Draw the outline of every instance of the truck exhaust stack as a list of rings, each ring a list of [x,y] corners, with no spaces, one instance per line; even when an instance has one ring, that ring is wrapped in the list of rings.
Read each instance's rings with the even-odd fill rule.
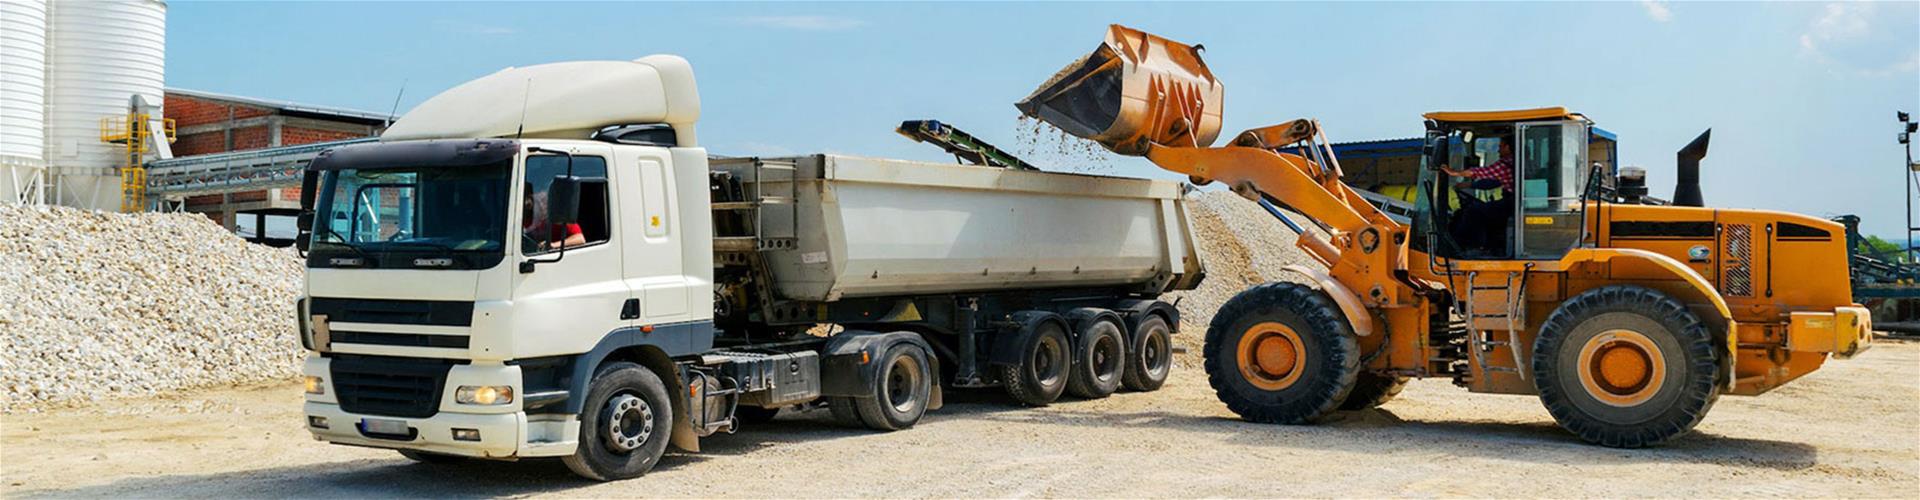
[[[1049,123],[1074,136],[1092,140],[1121,155],[1145,155],[1149,144],[1198,147],[1211,145],[1220,132],[1223,85],[1215,79],[1200,57],[1201,47],[1191,46],[1116,24],[1110,26],[1105,40],[1095,51],[1067,66],[1015,106],[1025,115]]]

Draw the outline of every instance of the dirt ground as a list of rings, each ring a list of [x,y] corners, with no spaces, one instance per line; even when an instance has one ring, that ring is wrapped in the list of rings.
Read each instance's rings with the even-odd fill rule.
[[[906,432],[880,433],[835,427],[823,410],[787,415],[772,424],[707,439],[702,454],[672,454],[647,478],[606,484],[578,481],[558,462],[477,462],[452,466],[417,465],[389,451],[325,445],[311,440],[301,425],[298,388],[289,384],[195,393],[158,401],[118,401],[96,407],[0,418],[0,477],[7,497],[172,497],[176,498],[457,496],[672,497],[1331,497],[1425,496],[1672,497],[1910,497],[1920,490],[1920,343],[1882,342],[1859,359],[1834,363],[1803,380],[1761,397],[1723,397],[1695,433],[1657,449],[1619,450],[1584,445],[1559,429],[1533,398],[1468,394],[1441,380],[1417,382],[1380,410],[1348,414],[1329,424],[1305,427],[1258,425],[1236,420],[1216,401],[1197,367],[1182,366],[1161,392],[1121,394],[1105,400],[1064,402],[1042,409],[1018,409],[996,392],[949,392],[949,404]]]

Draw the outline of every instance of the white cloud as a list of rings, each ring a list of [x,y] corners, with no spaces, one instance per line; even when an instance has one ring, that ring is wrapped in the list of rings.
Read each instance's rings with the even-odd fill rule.
[[[738,24],[782,29],[812,31],[840,31],[854,28],[864,25],[864,21],[858,19],[834,16],[812,15],[787,15],[785,16],[750,16],[733,19]]]
[[[1638,3],[1645,9],[1647,15],[1654,21],[1663,23],[1671,21],[1673,15],[1666,1],[1660,0],[1642,0]]]
[[[1915,33],[1913,25],[1901,23],[1901,18],[1912,18],[1910,13],[1877,13],[1878,6],[1872,3],[1836,2],[1825,4],[1798,39],[1802,55],[1824,63],[1847,68],[1861,74],[1882,75],[1920,71],[1920,50],[1914,50],[1911,41]]]

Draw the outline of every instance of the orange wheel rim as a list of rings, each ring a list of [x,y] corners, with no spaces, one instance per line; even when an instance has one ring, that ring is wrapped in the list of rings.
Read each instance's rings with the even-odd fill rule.
[[[1581,383],[1588,394],[1605,404],[1622,407],[1629,407],[1644,403],[1660,392],[1664,384],[1665,368],[1664,359],[1658,346],[1643,334],[1628,330],[1610,330],[1591,338],[1584,344],[1580,353],[1578,371]]]
[[[1246,381],[1262,390],[1277,391],[1291,386],[1299,379],[1305,364],[1305,352],[1299,335],[1288,326],[1275,322],[1262,322],[1248,329],[1240,338],[1236,351],[1240,371]]]

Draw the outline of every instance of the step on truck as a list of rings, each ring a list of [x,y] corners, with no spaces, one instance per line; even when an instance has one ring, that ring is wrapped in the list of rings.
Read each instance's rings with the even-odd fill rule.
[[[320,154],[305,171],[299,224],[308,277],[299,307],[308,428],[320,442],[392,449],[419,461],[557,457],[582,476],[603,480],[636,477],[655,465],[669,445],[696,452],[701,437],[773,418],[781,409],[826,407],[839,422],[879,430],[907,429],[941,403],[943,387],[1003,387],[1019,404],[1046,405],[1065,393],[1084,398],[1159,387],[1168,375],[1178,312],[1158,295],[1196,286],[1204,274],[1181,184],[1162,181],[820,154],[775,158],[710,157],[694,136],[700,106],[690,66],[678,56],[653,56],[637,60],[559,63],[503,70],[434,96],[394,124],[378,142],[345,146]]]

